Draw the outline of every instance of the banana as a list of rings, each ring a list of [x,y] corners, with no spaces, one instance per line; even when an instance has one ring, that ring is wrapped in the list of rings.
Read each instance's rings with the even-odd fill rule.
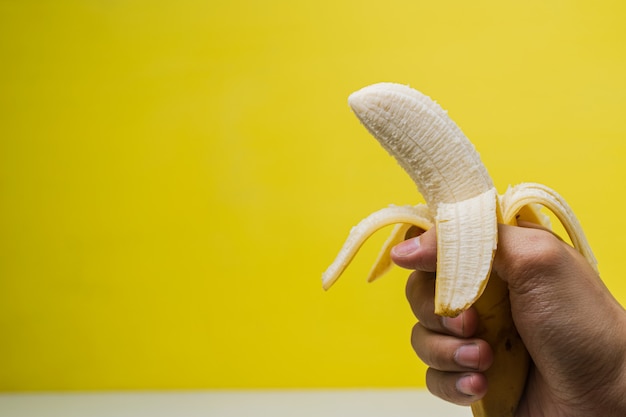
[[[426,230],[434,226],[437,231],[437,264],[435,298],[435,314],[454,317],[473,305],[479,314],[480,324],[476,336],[489,342],[494,351],[494,363],[486,373],[489,385],[488,393],[483,399],[472,404],[472,411],[475,417],[513,417],[523,391],[529,364],[529,355],[512,321],[507,286],[491,269],[497,245],[498,223],[516,225],[519,219],[550,227],[549,218],[539,210],[544,207],[552,211],[564,226],[573,245],[597,271],[597,263],[577,219],[563,198],[554,191],[541,184],[523,183],[510,188],[502,195],[498,193],[474,146],[440,106],[425,95],[407,86],[391,83],[380,83],[368,86],[350,95],[348,102],[360,122],[398,162],[414,181],[426,204],[400,207],[392,206],[378,211],[364,219],[353,228],[335,260],[322,275],[322,287],[327,290],[336,282],[368,237],[383,227],[396,224],[368,275],[368,282],[377,279],[391,267],[390,250],[396,244],[402,241],[413,226]]]

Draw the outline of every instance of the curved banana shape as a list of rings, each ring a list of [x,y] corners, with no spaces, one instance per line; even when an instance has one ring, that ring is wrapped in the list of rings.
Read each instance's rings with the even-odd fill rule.
[[[575,248],[596,268],[596,262],[582,230],[572,211],[556,192],[540,184],[519,184],[500,196],[473,145],[439,105],[423,94],[406,86],[390,83],[379,83],[364,88],[349,96],[349,105],[364,126],[399,163],[412,178],[427,204],[410,207],[390,207],[372,214],[353,228],[337,257],[322,276],[323,288],[328,290],[339,277],[368,237],[381,228],[392,224],[396,225],[369,274],[368,281],[374,281],[392,266],[389,252],[394,245],[402,241],[413,225],[425,230],[437,227],[437,275],[435,295],[435,314],[453,317],[474,305],[482,321],[476,335],[488,341],[494,350],[494,363],[486,374],[490,387],[486,397],[471,405],[475,417],[512,417],[524,389],[529,361],[528,353],[512,321],[507,285],[490,270],[497,245],[497,223],[514,224],[520,219],[549,227],[548,218],[538,210],[543,206],[551,210],[564,225]]]

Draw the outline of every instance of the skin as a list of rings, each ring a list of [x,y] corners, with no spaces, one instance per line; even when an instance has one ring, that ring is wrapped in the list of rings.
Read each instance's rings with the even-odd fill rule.
[[[492,267],[509,286],[512,313],[516,326],[531,356],[532,362],[527,384],[515,417],[595,417],[626,416],[626,312],[604,285],[598,275],[578,252],[548,231],[527,225],[521,227],[500,225],[498,249]],[[467,405],[482,398],[488,390],[488,382],[483,373],[492,364],[493,354],[487,342],[473,337],[479,318],[472,308],[453,319],[438,317],[433,312],[436,260],[436,237],[434,228],[396,246],[392,251],[392,259],[399,266],[414,270],[408,280],[406,291],[409,303],[418,321],[413,330],[411,339],[416,355],[429,366],[426,376],[427,387],[436,396],[458,405]]]

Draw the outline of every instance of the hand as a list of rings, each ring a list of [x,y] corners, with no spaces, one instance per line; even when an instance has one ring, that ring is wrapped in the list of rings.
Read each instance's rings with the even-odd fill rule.
[[[531,365],[526,387],[518,408],[517,417],[562,416],[626,416],[626,312],[610,293],[597,274],[577,251],[548,231],[532,227],[499,226],[499,247],[492,267],[509,286],[511,306],[514,322],[531,356]],[[434,228],[396,246],[392,252],[392,258],[397,265],[414,270],[407,283],[407,297],[418,322],[413,329],[412,345],[419,358],[429,366],[426,376],[427,387],[433,394],[456,404],[467,405],[482,398],[488,390],[488,382],[483,373],[492,364],[493,352],[485,341],[473,338],[480,317],[471,308],[452,320],[434,315],[434,294],[436,263],[436,237]]]

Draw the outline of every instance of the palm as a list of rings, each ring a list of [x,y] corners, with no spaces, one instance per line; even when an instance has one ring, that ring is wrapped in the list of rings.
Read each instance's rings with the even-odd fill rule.
[[[565,408],[570,408],[559,402],[556,395],[552,391],[547,381],[539,373],[534,365],[531,365],[529,376],[525,392],[521,400],[515,417],[560,417],[571,416]]]

